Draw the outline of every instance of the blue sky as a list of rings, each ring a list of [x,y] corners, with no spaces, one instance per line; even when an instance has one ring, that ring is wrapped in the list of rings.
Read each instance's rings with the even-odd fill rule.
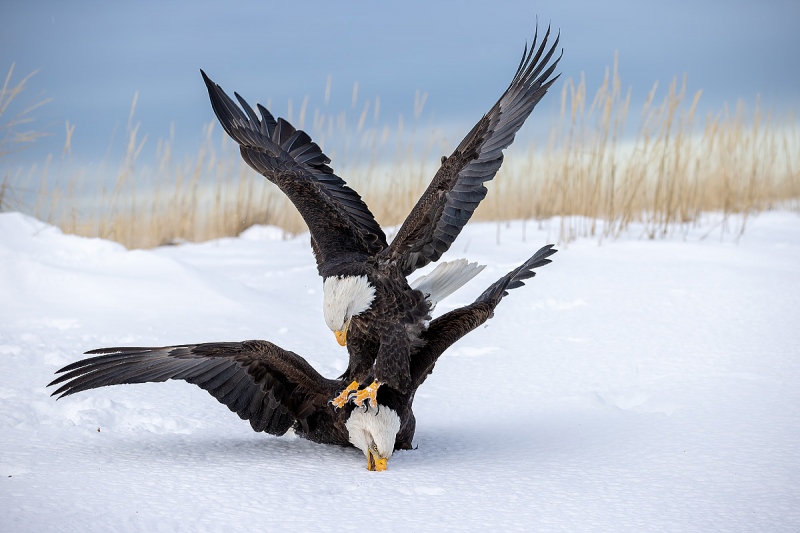
[[[170,122],[175,125],[179,146],[196,147],[203,125],[213,118],[198,70],[202,68],[228,91],[236,90],[252,102],[272,100],[275,114],[285,115],[289,97],[297,104],[308,94],[309,108],[322,107],[326,80],[332,76],[331,109],[349,108],[353,82],[358,81],[361,98],[381,97],[381,115],[394,124],[398,112],[410,117],[416,89],[429,92],[425,113],[431,122],[447,125],[471,125],[490,107],[511,79],[524,43],[534,35],[535,19],[561,29],[564,56],[560,69],[566,79],[585,72],[592,92],[598,86],[617,49],[623,85],[633,87],[634,102],[641,102],[656,79],[665,87],[674,75],[688,74],[690,92],[703,88],[702,110],[719,110],[723,102],[741,98],[752,104],[757,93],[768,108],[797,110],[800,99],[800,1],[686,1],[658,2],[615,0],[603,2],[550,2],[496,1],[472,5],[460,2],[405,1],[401,3],[345,2],[195,2],[48,1],[30,2],[6,0],[0,6],[0,69],[5,73],[13,61],[19,76],[39,68],[27,97],[50,96],[54,100],[36,112],[37,124],[48,126],[54,134],[19,157],[32,160],[47,152],[61,153],[65,120],[76,126],[72,152],[89,161],[104,154],[114,128],[124,128],[133,95],[139,93],[136,115],[149,138],[168,137]],[[543,116],[557,108],[557,95],[536,111]]]

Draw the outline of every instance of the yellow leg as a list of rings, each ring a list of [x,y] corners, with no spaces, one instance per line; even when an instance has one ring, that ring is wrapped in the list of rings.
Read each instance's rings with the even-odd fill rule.
[[[381,383],[375,380],[373,383],[356,393],[354,400],[356,406],[363,407],[365,401],[369,401],[370,406],[373,408],[377,408],[377,401],[376,397],[378,389],[381,385]]]
[[[346,404],[349,399],[351,393],[358,390],[359,384],[357,381],[353,381],[335,398],[330,402],[337,408],[342,408]]]

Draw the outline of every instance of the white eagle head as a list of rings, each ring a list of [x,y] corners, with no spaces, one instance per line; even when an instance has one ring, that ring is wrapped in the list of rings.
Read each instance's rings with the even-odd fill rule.
[[[375,297],[375,287],[370,283],[365,275],[358,276],[334,276],[326,278],[323,283],[323,313],[326,324],[334,333],[340,345],[346,346],[346,334],[351,318],[369,309]]]
[[[382,471],[386,469],[388,459],[392,455],[397,434],[400,429],[401,423],[399,417],[395,411],[385,406],[379,406],[379,408],[364,411],[358,408],[354,409],[346,423],[350,442],[362,451],[367,458],[369,471]]]

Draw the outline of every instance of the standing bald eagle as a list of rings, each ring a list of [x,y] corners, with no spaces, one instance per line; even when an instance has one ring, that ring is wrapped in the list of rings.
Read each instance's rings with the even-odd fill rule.
[[[225,342],[151,348],[126,347],[108,348],[87,352],[91,357],[66,366],[56,372],[63,374],[47,386],[62,384],[53,394],[61,397],[102,386],[162,381],[177,379],[198,385],[250,423],[253,429],[281,436],[292,427],[298,435],[318,443],[356,446],[364,452],[369,470],[385,470],[389,458],[395,449],[410,449],[415,430],[415,420],[412,409],[414,394],[433,369],[438,358],[449,346],[492,316],[497,305],[510,289],[524,285],[524,280],[535,276],[533,269],[550,263],[549,256],[556,252],[551,245],[541,249],[531,258],[493,284],[471,304],[451,311],[432,321],[420,336],[420,346],[411,353],[409,366],[410,384],[403,392],[383,386],[377,392],[378,406],[372,411],[367,404],[361,410],[351,403],[336,409],[328,400],[354,376],[349,370],[337,380],[324,378],[300,356],[266,341]]]
[[[515,134],[558,76],[551,77],[561,56],[549,65],[558,44],[558,36],[549,50],[545,47],[550,33],[549,28],[537,50],[538,30],[530,48],[525,48],[515,76],[502,96],[471,130],[449,157],[443,157],[440,168],[390,244],[361,197],[328,167],[330,160],[307,134],[258,105],[260,116],[235,92],[240,107],[202,71],[214,111],[223,128],[240,146],[241,154],[246,163],[279,187],[295,205],[309,228],[312,248],[323,283],[325,320],[341,345],[347,345],[350,358],[346,374],[353,380],[334,400],[340,408],[351,398],[360,406],[367,399],[375,406],[377,389],[384,384],[401,394],[408,394],[415,385],[410,356],[426,344],[426,327],[434,303],[467,282],[480,270],[476,265],[463,262],[442,265],[420,283],[412,287],[405,278],[419,268],[438,259],[449,248],[488,191],[482,183],[493,179],[503,160],[503,150],[513,142]],[[360,391],[361,384],[372,382]]]

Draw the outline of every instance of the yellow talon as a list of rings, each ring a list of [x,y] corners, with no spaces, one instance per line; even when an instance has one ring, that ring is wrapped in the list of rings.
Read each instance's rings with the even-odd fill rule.
[[[357,381],[353,381],[335,398],[330,402],[337,408],[342,408],[346,404],[349,399],[351,393],[358,390],[359,384]]]
[[[379,381],[375,381],[363,389],[358,391],[355,395],[354,402],[358,407],[363,407],[364,401],[369,401],[369,405],[373,408],[377,408],[377,398],[376,398],[378,389],[381,385]]]

